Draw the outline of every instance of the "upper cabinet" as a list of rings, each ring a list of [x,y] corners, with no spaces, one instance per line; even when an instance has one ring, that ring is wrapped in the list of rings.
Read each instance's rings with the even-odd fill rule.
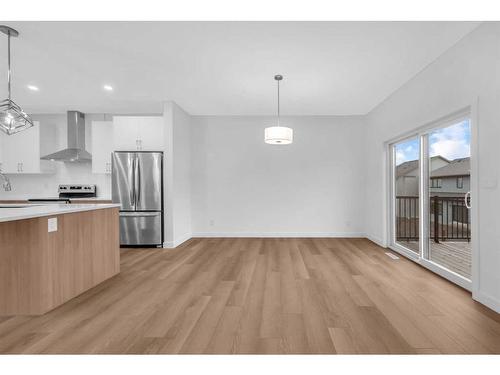
[[[113,142],[115,151],[161,151],[164,147],[164,119],[160,116],[114,116],[113,121]]]
[[[114,116],[112,121],[92,121],[91,137],[92,141],[92,172],[96,174],[111,174],[111,156],[114,151],[162,151],[164,147],[163,135],[164,121],[163,117],[159,116]]]
[[[51,161],[40,160],[41,152],[41,148],[40,125],[38,121],[34,121],[34,126],[28,129],[12,135],[0,134],[0,172],[10,174],[30,174],[55,173],[55,166]]]
[[[114,150],[113,140],[114,138],[113,125],[113,121],[92,121],[91,135],[92,149],[92,173],[99,174],[111,174],[111,155]]]

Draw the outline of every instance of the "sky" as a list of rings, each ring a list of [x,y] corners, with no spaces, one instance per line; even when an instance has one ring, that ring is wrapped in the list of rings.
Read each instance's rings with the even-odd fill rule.
[[[460,123],[436,130],[429,134],[429,153],[431,157],[440,155],[450,160],[470,156],[470,125],[469,120],[465,120]],[[419,156],[419,140],[416,138],[396,145],[396,166],[406,161],[417,160]]]

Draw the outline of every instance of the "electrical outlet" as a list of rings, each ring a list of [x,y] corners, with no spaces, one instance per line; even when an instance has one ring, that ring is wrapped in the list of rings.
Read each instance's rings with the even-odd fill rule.
[[[57,218],[49,218],[48,221],[48,232],[53,232],[57,231]]]
[[[215,222],[212,218],[209,222],[210,227],[211,226],[214,226],[215,224]]]

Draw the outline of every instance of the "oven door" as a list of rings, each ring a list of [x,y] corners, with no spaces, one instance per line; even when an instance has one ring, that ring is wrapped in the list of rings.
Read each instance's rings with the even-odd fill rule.
[[[162,212],[120,212],[120,244],[125,246],[150,245],[162,245]]]

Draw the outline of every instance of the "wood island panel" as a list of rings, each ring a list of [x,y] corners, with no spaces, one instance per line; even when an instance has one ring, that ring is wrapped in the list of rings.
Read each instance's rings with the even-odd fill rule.
[[[49,311],[120,272],[119,231],[118,207],[6,222],[0,223],[0,315],[39,315]],[[48,218],[57,217],[57,231],[48,233]]]

